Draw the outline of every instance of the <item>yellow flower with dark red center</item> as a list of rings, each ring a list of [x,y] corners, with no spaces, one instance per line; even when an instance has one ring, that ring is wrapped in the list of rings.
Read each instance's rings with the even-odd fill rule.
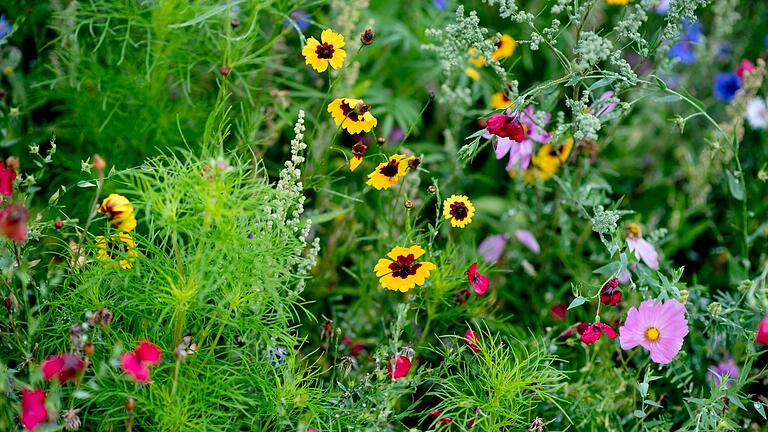
[[[367,184],[379,190],[390,188],[398,182],[399,178],[405,176],[409,163],[415,157],[411,157],[401,154],[395,154],[386,162],[379,164],[373,172],[369,174]]]
[[[443,205],[443,214],[445,219],[450,219],[450,222],[453,227],[463,228],[470,223],[475,212],[475,208],[467,196],[461,195],[452,195],[444,200]]]
[[[558,169],[569,157],[573,147],[573,138],[569,136],[559,148],[555,149],[553,145],[549,143],[542,145],[539,149],[537,153],[532,159],[532,166],[524,172],[524,178],[526,182],[531,183],[535,182],[536,180],[547,181],[556,173]],[[510,171],[511,176],[515,171]]]
[[[505,93],[501,92],[495,92],[491,97],[490,102],[492,109],[502,109],[507,108],[511,106],[512,102],[506,95]]]
[[[412,288],[423,285],[431,272],[437,268],[434,263],[423,261],[416,261],[426,252],[420,247],[415,245],[407,248],[399,246],[392,249],[387,255],[388,258],[380,258],[374,268],[375,273],[379,279],[381,286],[389,290],[406,292]]]
[[[138,254],[135,248],[135,243],[129,233],[121,232],[107,238],[103,236],[97,236],[95,239],[98,250],[97,255],[98,259],[105,261],[112,261],[117,260],[114,265],[126,269],[130,269]]]
[[[338,69],[343,65],[346,54],[345,50],[341,49],[345,46],[345,41],[344,36],[329,29],[325,29],[321,34],[321,41],[317,41],[314,37],[310,37],[303,49],[302,53],[305,58],[306,63],[312,67],[318,72],[323,72],[327,69],[329,65],[334,69]]]
[[[327,110],[331,115],[336,125],[344,128],[351,134],[363,132],[369,132],[373,127],[377,125],[377,120],[370,112],[370,105],[365,104],[362,100],[349,98],[337,98],[328,105]]]
[[[124,196],[117,194],[111,194],[106,198],[104,199],[98,210],[101,213],[106,214],[108,219],[113,226],[124,231],[132,231],[135,227],[137,222],[134,216],[134,212],[131,202]]]
[[[496,43],[496,48],[491,54],[493,59],[498,61],[498,60],[512,56],[517,46],[517,42],[510,36],[504,33]]]

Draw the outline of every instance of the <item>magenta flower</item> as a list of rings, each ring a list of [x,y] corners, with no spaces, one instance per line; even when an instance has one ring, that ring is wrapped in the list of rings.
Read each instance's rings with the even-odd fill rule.
[[[78,373],[85,369],[86,363],[79,355],[75,354],[64,353],[56,356],[51,356],[44,361],[41,368],[45,379],[49,381],[55,378],[62,384],[76,377]]]
[[[518,142],[523,140],[526,132],[521,121],[517,116],[506,114],[498,114],[498,113],[490,116],[487,120],[487,132],[500,138],[508,138]]]
[[[529,231],[525,230],[516,230],[514,233],[517,240],[521,242],[525,246],[535,254],[539,255],[540,251],[540,247],[536,239],[533,234]]]
[[[642,238],[640,227],[634,223],[630,223],[627,228],[627,242],[630,252],[634,252],[636,257],[643,261],[647,266],[654,270],[659,270],[658,254],[652,244]]]
[[[478,348],[476,344],[478,341],[478,334],[469,328],[465,333],[464,339],[470,349],[474,352],[479,352],[481,348]]]
[[[486,238],[481,242],[478,248],[478,253],[486,264],[495,264],[500,260],[503,254],[508,238],[506,234],[501,234],[497,235],[493,235]]]
[[[46,395],[43,389],[32,390],[24,386],[21,390],[21,412],[20,419],[22,424],[28,429],[33,431],[42,423],[46,422],[49,414],[45,405],[46,399]]]
[[[411,362],[409,358],[405,356],[401,355],[391,355],[391,361],[387,362],[387,367],[388,375],[394,380],[405,377],[411,369]]]
[[[477,263],[473,263],[470,267],[467,272],[468,281],[470,285],[478,296],[482,296],[486,293],[489,288],[489,278],[486,276],[478,272],[477,267]]]
[[[711,366],[708,370],[707,375],[707,381],[708,381],[718,388],[721,384],[723,381],[726,388],[731,386],[734,380],[738,379],[740,372],[740,370],[731,357],[715,366]]]
[[[617,335],[614,329],[608,325],[600,322],[589,323],[587,322],[583,322],[577,326],[577,331],[580,335],[580,341],[588,345],[593,344],[598,341],[603,334],[604,334],[611,339],[615,339]]]
[[[121,364],[123,371],[133,379],[136,383],[147,383],[150,379],[150,371],[149,366],[160,363],[162,356],[162,352],[158,346],[148,341],[141,341],[133,352],[127,352],[122,355],[121,360]]]
[[[755,342],[761,345],[768,345],[768,315],[766,315],[760,322],[758,326],[757,331]]]
[[[735,71],[735,72],[739,79],[743,79],[745,73],[751,73],[755,68],[754,64],[748,59],[743,59],[739,64]]]
[[[495,155],[497,160],[501,160],[504,156],[509,155],[509,160],[506,168],[508,171],[512,169],[517,165],[523,170],[529,167],[534,151],[534,147],[535,143],[543,144],[548,142],[552,136],[543,129],[551,119],[551,114],[545,112],[542,116],[543,120],[540,125],[539,119],[534,109],[533,105],[529,105],[521,112],[515,116],[504,116],[507,117],[513,117],[518,120],[524,131],[524,136],[512,136],[506,137],[493,132],[497,129],[492,127],[489,119],[488,133],[484,136],[490,138],[492,134],[498,136],[494,147]],[[511,109],[506,112],[510,113]]]
[[[638,308],[633,307],[629,310],[624,324],[619,330],[621,348],[625,350],[631,349],[639,345],[648,350],[653,361],[660,364],[669,364],[681,349],[684,337],[688,334],[688,323],[685,317],[685,306],[675,300],[669,300],[663,303],[655,303],[654,299],[643,301]]]

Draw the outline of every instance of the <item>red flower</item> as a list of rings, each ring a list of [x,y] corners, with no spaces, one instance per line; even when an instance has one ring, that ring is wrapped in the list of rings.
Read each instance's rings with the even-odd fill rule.
[[[740,62],[740,63],[737,68],[736,67],[735,74],[739,77],[737,78],[743,79],[744,74],[750,72],[752,72],[755,68],[754,64],[749,60],[745,59]]]
[[[432,411],[431,410],[430,415],[434,417],[442,417],[442,413],[438,410],[436,409]],[[450,417],[444,417],[440,419],[443,424],[450,424],[452,421]]]
[[[515,141],[520,142],[524,140],[525,136],[525,129],[516,116],[511,116],[503,114],[492,114],[487,120],[487,128],[488,132],[499,137],[510,138]]]
[[[471,350],[475,352],[479,352],[480,350],[476,345],[477,340],[478,342],[478,337],[477,333],[470,329],[468,329],[465,333],[464,337],[467,344]]]
[[[51,379],[55,378],[61,383],[67,382],[76,376],[81,371],[85,368],[85,362],[79,355],[64,353],[56,356],[52,356],[45,360],[42,365],[42,371],[46,380],[50,381]]]
[[[618,289],[619,283],[617,278],[613,278],[604,285],[601,290],[600,300],[602,304],[606,305],[615,306],[621,301],[622,297],[622,292]]]
[[[150,376],[149,366],[154,365],[159,363],[162,357],[162,352],[159,347],[152,343],[147,341],[141,341],[137,347],[133,352],[124,353],[121,358],[121,365],[125,373],[129,375],[135,381],[139,383],[149,382]]]
[[[24,426],[30,430],[34,431],[39,425],[47,420],[48,416],[47,409],[45,405],[46,397],[45,391],[41,389],[33,390],[26,388],[22,388],[21,393],[21,421]]]
[[[410,370],[411,366],[411,361],[406,356],[398,355],[392,355],[390,359],[395,360],[394,368],[391,360],[387,364],[387,369],[389,376],[393,379],[397,379],[402,378],[406,376]]]
[[[6,167],[4,162],[0,161],[0,193],[4,196],[11,196],[13,188],[13,183],[17,176],[16,171],[11,167]]]
[[[348,335],[343,335],[341,342],[343,345],[350,346],[350,355],[355,356],[362,352],[365,348],[365,345],[361,342],[354,342],[352,338]]]
[[[563,320],[566,318],[567,314],[567,307],[564,303],[559,303],[554,305],[550,308],[550,312],[554,318],[558,319],[559,320]]]
[[[473,263],[467,272],[468,281],[470,285],[474,291],[477,295],[482,296],[486,293],[489,287],[489,278],[481,274],[477,271],[477,263]]]
[[[12,240],[19,242],[23,242],[26,240],[27,228],[27,222],[29,218],[29,212],[23,206],[16,204],[9,204],[6,208],[0,211],[0,233]]]
[[[611,339],[614,339],[618,336],[614,329],[606,324],[598,322],[593,323],[583,322],[577,326],[577,332],[581,335],[580,340],[587,345],[592,344],[599,340],[603,333],[604,334]]]
[[[768,315],[766,315],[760,322],[757,329],[757,333],[755,342],[762,345],[768,345]]]

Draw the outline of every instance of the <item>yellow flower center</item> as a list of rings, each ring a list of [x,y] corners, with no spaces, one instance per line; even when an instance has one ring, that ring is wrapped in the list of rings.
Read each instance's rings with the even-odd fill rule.
[[[650,342],[654,342],[658,340],[660,338],[660,334],[657,328],[655,327],[650,327],[645,331],[645,335],[646,339]]]
[[[634,223],[630,223],[627,227],[627,235],[632,238],[639,238],[641,234],[641,231],[640,226]]]

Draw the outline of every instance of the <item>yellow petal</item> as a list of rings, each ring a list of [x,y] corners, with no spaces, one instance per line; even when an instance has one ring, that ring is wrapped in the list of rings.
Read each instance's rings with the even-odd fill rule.
[[[377,277],[381,277],[387,274],[392,273],[388,266],[394,262],[385,258],[380,258],[374,268],[375,274],[376,272]]]

